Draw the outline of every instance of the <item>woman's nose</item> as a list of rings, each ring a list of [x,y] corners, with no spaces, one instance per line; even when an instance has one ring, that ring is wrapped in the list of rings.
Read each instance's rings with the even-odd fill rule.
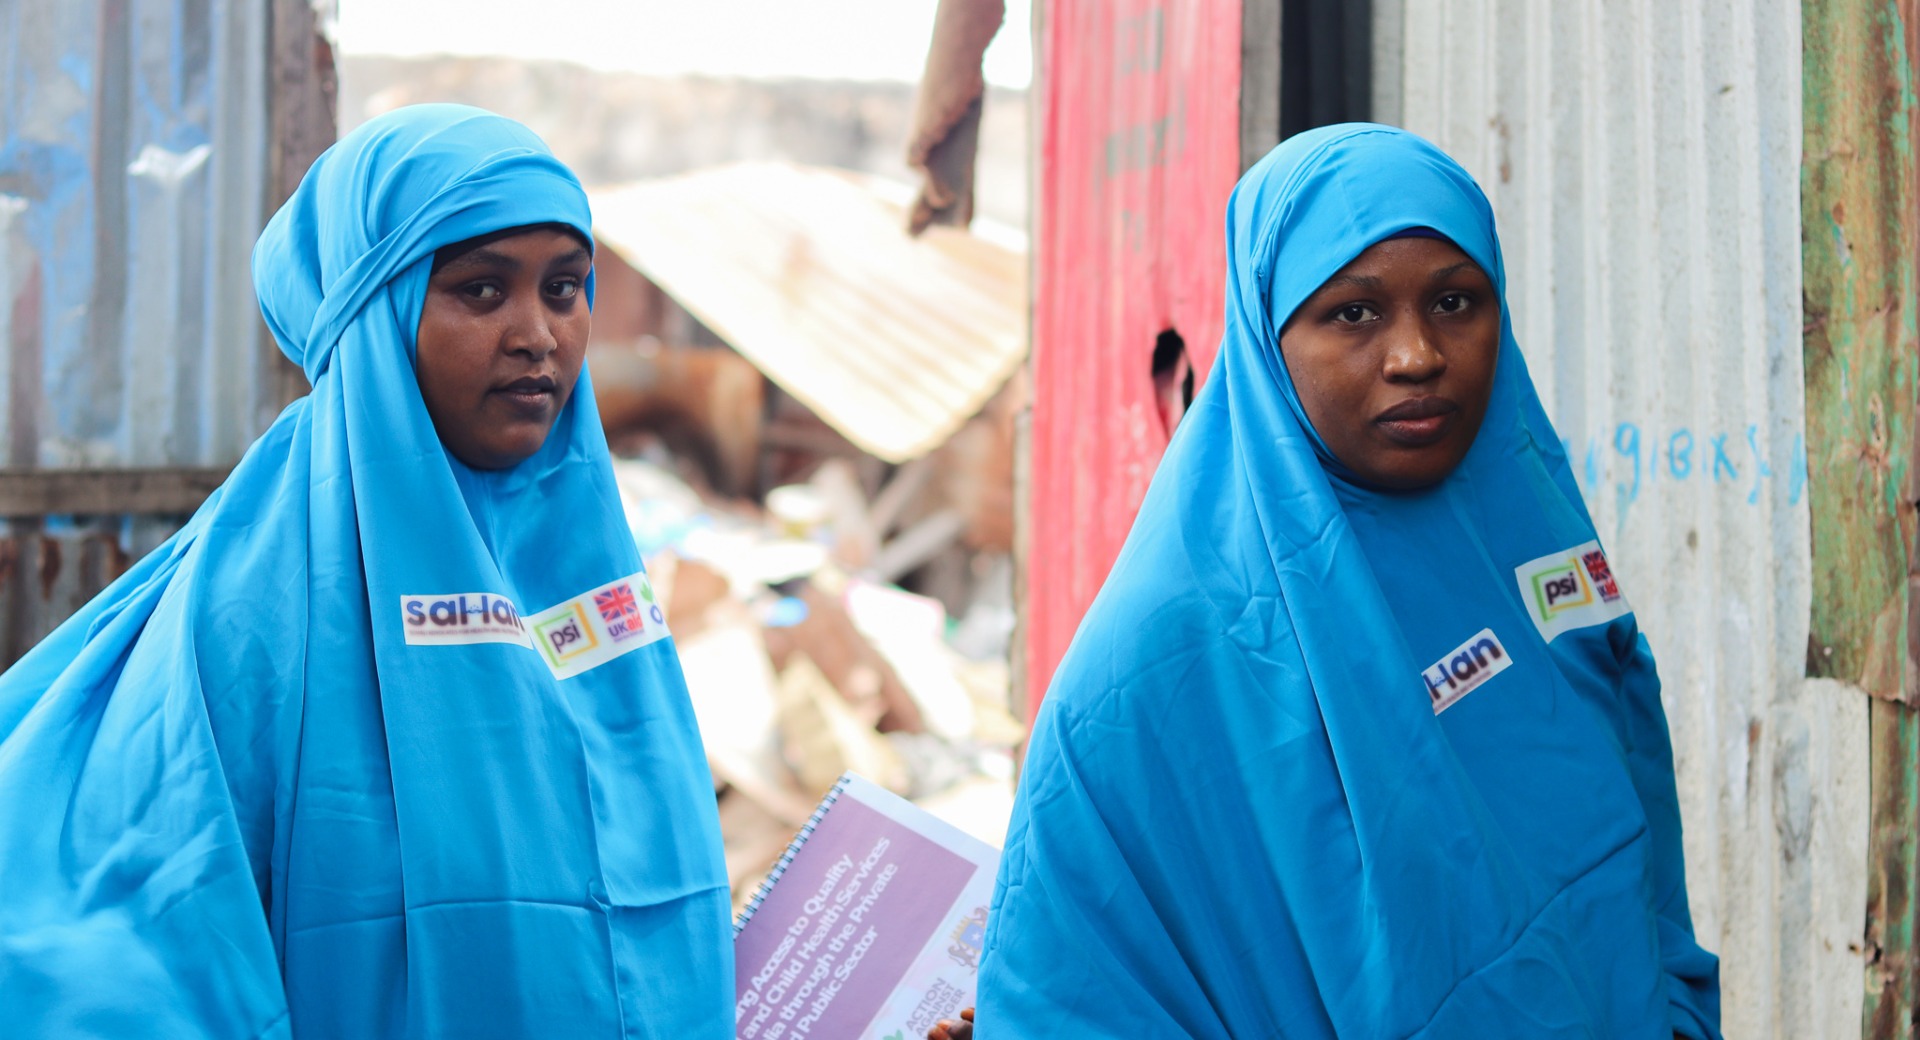
[[[1423,321],[1411,320],[1403,323],[1403,330],[1397,330],[1389,343],[1383,365],[1383,375],[1388,381],[1419,383],[1438,377],[1446,370],[1445,355],[1437,348],[1433,330]]]
[[[505,342],[508,352],[526,354],[534,360],[542,360],[557,349],[558,345],[547,310],[536,302],[519,305],[514,308]]]

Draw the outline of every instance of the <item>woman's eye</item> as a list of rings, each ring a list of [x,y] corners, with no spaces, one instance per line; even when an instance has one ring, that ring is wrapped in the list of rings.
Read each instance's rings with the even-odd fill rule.
[[[549,294],[557,298],[566,299],[574,297],[580,291],[580,284],[578,280],[568,278],[555,281],[549,284],[548,290]]]
[[[1361,324],[1371,319],[1375,313],[1372,307],[1361,304],[1349,304],[1336,310],[1334,314],[1335,321],[1345,324]]]
[[[473,283],[462,288],[462,293],[473,299],[487,301],[495,299],[501,295],[501,291],[498,286],[490,283]]]
[[[1455,314],[1465,311],[1471,302],[1464,293],[1449,293],[1440,298],[1436,303],[1434,308],[1438,313]]]

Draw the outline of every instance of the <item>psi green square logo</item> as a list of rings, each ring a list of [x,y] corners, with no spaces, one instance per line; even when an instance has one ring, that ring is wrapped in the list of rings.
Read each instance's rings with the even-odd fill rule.
[[[1541,618],[1550,619],[1563,612],[1590,604],[1593,599],[1592,592],[1574,564],[1569,564],[1537,573],[1533,579],[1535,602]]]
[[[567,612],[540,622],[535,627],[535,638],[543,654],[552,666],[558,666],[571,659],[596,648],[600,644],[582,608],[575,602]]]

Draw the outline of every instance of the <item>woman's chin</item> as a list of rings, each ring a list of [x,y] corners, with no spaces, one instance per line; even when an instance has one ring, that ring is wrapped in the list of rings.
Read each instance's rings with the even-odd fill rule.
[[[464,464],[477,470],[494,471],[511,469],[537,453],[544,444],[547,430],[543,429],[510,437],[495,437],[484,443],[447,444],[449,451]]]

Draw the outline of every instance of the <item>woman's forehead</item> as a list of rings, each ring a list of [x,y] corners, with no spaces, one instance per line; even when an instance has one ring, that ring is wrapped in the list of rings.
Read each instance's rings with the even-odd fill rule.
[[[503,229],[472,237],[440,248],[434,254],[433,271],[438,272],[449,266],[472,260],[491,260],[495,254],[518,251],[546,240],[557,240],[567,253],[584,252],[590,258],[593,251],[591,239],[570,225],[558,223],[545,223]]]

